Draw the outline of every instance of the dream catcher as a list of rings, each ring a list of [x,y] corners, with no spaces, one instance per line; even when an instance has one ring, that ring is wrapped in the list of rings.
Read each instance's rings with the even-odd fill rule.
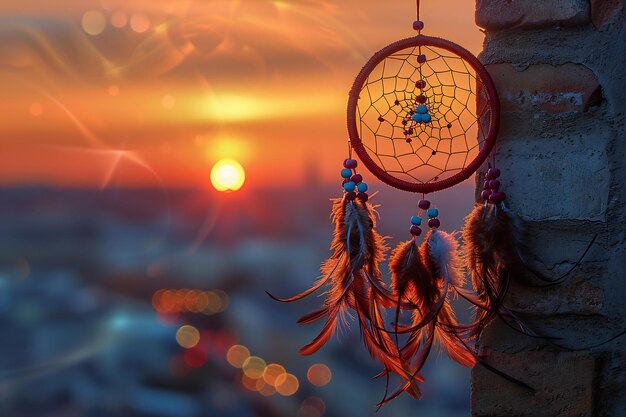
[[[521,332],[531,334],[520,317],[503,305],[511,278],[523,281],[522,237],[516,219],[505,206],[506,195],[500,189],[500,170],[489,165],[482,202],[468,218],[463,234],[466,246],[460,250],[456,233],[443,232],[439,209],[430,202],[429,196],[438,191],[452,187],[469,178],[488,160],[494,148],[499,125],[499,100],[492,80],[478,59],[465,49],[447,40],[422,35],[423,24],[419,19],[419,0],[417,17],[413,26],[418,35],[388,45],[373,56],[360,71],[349,94],[348,111],[349,154],[341,170],[343,196],[333,201],[332,216],[335,229],[330,258],[322,264],[322,275],[310,289],[289,299],[272,298],[285,302],[297,301],[325,287],[325,302],[320,309],[304,316],[298,322],[302,324],[324,321],[323,329],[312,342],[301,349],[303,355],[313,354],[325,344],[350,313],[356,317],[364,343],[372,356],[382,364],[388,387],[390,374],[397,374],[402,382],[393,392],[386,391],[380,406],[405,392],[420,399],[419,383],[424,381],[420,372],[434,345],[438,346],[460,364],[471,367],[478,363],[519,385],[530,387],[487,364],[473,348],[474,340],[491,320],[498,317]],[[385,240],[377,233],[375,208],[368,200],[368,189],[352,152],[375,177],[394,188],[420,195],[409,229],[411,238],[394,249],[390,258],[391,285],[386,285],[378,264],[385,258]],[[450,301],[459,295],[476,306],[475,322],[468,324],[458,324]],[[464,290],[466,268],[470,273],[474,290]]]

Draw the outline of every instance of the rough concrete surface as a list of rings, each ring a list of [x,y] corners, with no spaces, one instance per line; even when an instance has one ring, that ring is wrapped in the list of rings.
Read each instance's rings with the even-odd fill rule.
[[[486,29],[486,40],[480,58],[492,74],[501,98],[503,112],[497,144],[496,164],[502,169],[502,189],[512,210],[523,218],[528,231],[527,255],[530,263],[550,276],[557,276],[570,268],[591,239],[596,235],[596,241],[583,261],[559,286],[545,289],[513,285],[506,303],[527,316],[534,329],[559,339],[560,343],[526,337],[497,321],[487,328],[479,342],[489,362],[534,386],[536,393],[529,393],[478,367],[472,373],[472,415],[483,417],[564,417],[626,417],[626,336],[602,344],[626,328],[626,121],[626,0],[476,0],[476,22]]]
[[[596,358],[588,352],[522,352],[513,354],[503,353],[493,353],[490,358],[494,363],[507,364],[499,368],[530,386],[534,391],[514,384],[494,374],[479,366],[473,371],[472,390],[484,393],[478,396],[472,398],[473,414],[478,417],[498,416],[525,417],[552,417],[556,416],[593,417],[594,392],[593,387],[596,364]],[[542,407],[533,407],[533,404],[542,403]]]

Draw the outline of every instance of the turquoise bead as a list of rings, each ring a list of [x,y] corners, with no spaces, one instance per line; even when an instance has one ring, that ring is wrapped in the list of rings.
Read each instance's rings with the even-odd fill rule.
[[[344,189],[348,192],[352,192],[355,190],[356,186],[356,184],[355,183],[350,181],[344,184]]]
[[[429,218],[434,218],[438,217],[439,213],[438,209],[436,208],[432,208],[427,211],[427,213]]]
[[[416,107],[416,112],[420,114],[426,114],[427,112],[427,107],[424,105],[420,105]]]
[[[412,116],[412,120],[419,123],[422,121],[421,115],[417,113]]]
[[[422,114],[421,116],[421,120],[426,123],[429,123],[432,119],[431,115],[429,114]]]
[[[414,214],[411,218],[411,224],[416,226],[420,226],[422,222],[422,220],[419,216],[415,215]]]
[[[349,169],[345,168],[341,170],[341,177],[347,179],[351,177],[352,175],[352,171]]]
[[[367,192],[368,188],[367,184],[363,182],[362,182],[357,185],[357,187],[358,191],[362,193],[363,193]]]

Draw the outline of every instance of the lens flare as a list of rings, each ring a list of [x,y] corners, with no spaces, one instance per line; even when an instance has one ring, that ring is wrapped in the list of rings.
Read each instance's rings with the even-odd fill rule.
[[[242,166],[237,161],[230,159],[224,159],[217,162],[213,167],[210,175],[211,181],[216,190],[223,192],[237,191],[243,186],[245,179],[245,172]]]

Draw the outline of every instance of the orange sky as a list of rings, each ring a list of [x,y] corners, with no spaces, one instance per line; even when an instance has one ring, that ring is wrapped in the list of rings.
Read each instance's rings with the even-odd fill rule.
[[[0,5],[0,80],[2,121],[0,125],[0,179],[4,185],[27,184],[49,184],[65,186],[104,186],[108,185],[147,186],[207,186],[212,164],[222,157],[236,158],[245,166],[249,185],[297,183],[306,175],[325,181],[335,180],[346,152],[345,105],[353,78],[371,54],[391,41],[411,35],[415,4],[409,0],[377,1],[369,0],[332,2],[324,0],[271,1],[157,0],[136,1],[120,0],[23,0]],[[425,34],[447,37],[478,54],[483,36],[474,24],[474,2],[466,0],[423,0],[422,17],[426,24]]]

